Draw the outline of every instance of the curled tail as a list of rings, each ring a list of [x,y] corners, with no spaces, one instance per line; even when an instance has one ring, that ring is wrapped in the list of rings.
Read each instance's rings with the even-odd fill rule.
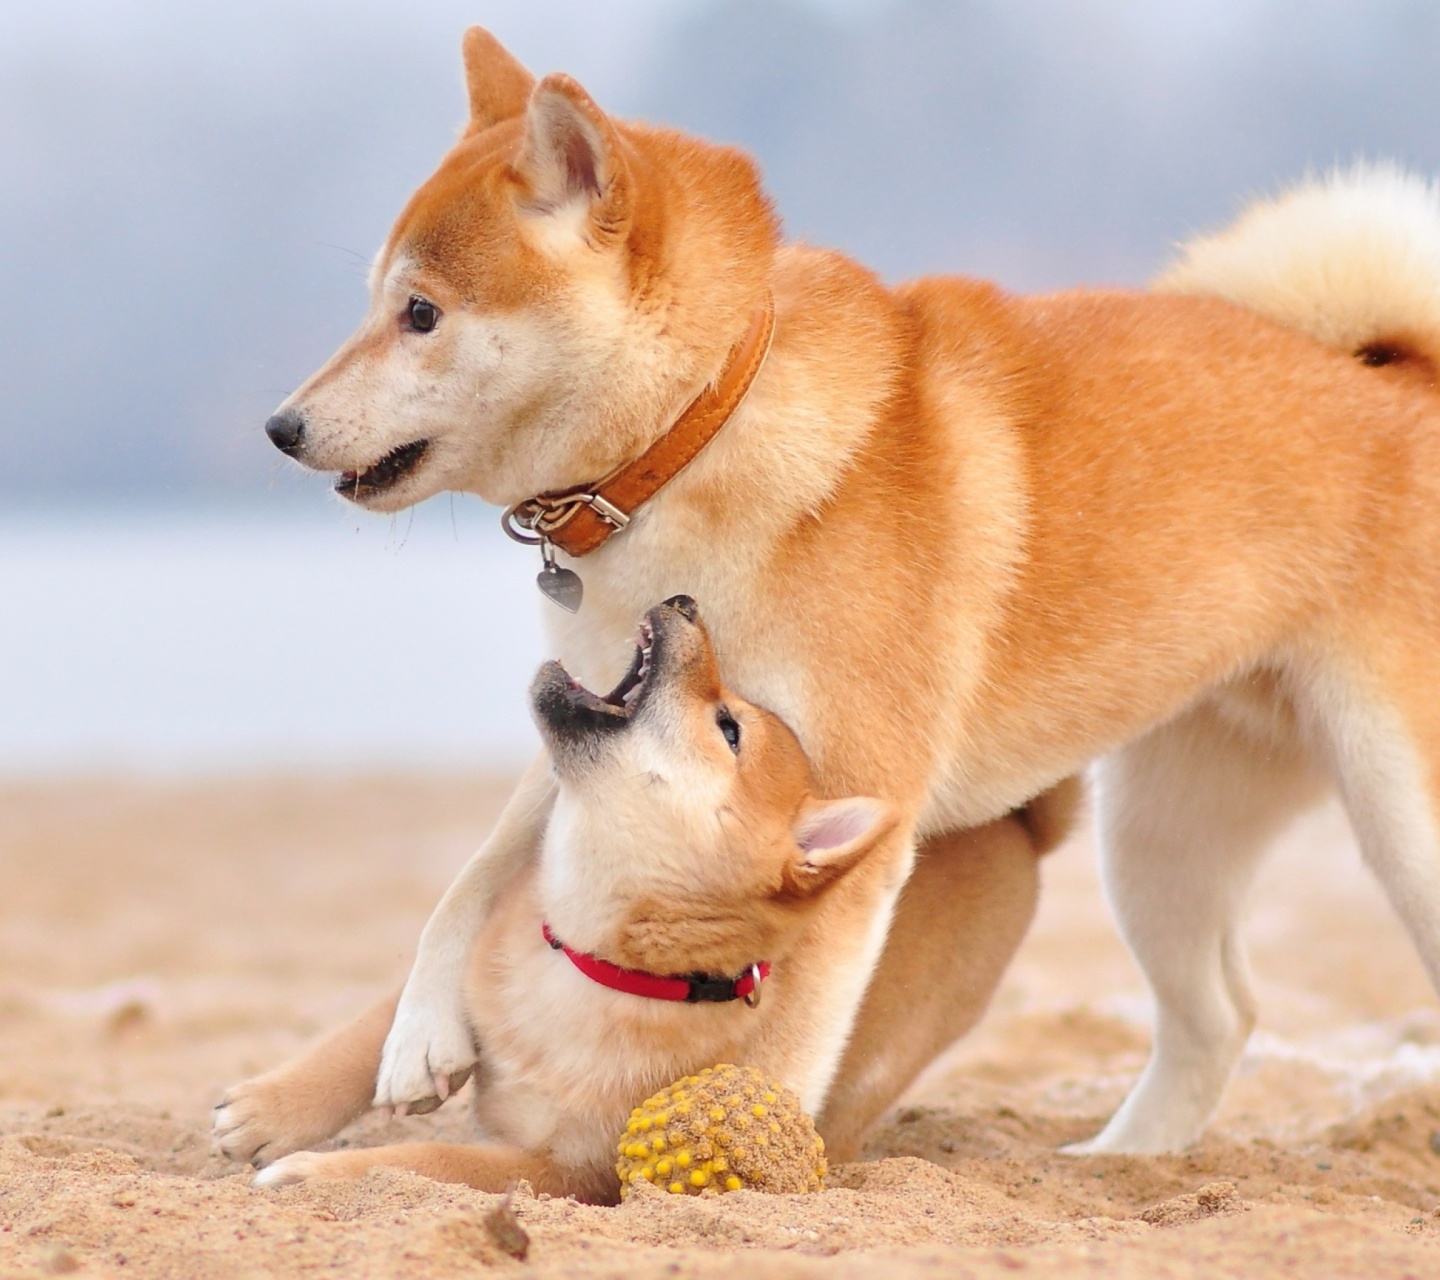
[[[1410,363],[1422,365],[1432,379],[1440,365],[1440,189],[1393,164],[1361,164],[1303,183],[1276,198],[1252,203],[1229,229],[1183,244],[1179,259],[1153,283],[1157,291],[1224,297],[1373,365]]]

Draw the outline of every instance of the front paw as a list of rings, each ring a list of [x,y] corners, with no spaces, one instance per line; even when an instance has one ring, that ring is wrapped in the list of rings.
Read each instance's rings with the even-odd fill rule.
[[[261,1076],[232,1087],[214,1111],[212,1123],[212,1140],[216,1148],[228,1158],[262,1167],[284,1155],[323,1141],[331,1135],[332,1130],[317,1123],[316,1108],[306,1105],[308,1100],[304,1093],[281,1081]]]
[[[437,1108],[469,1078],[477,1059],[473,1036],[462,1014],[423,1008],[407,1009],[403,999],[384,1046],[373,1103],[375,1107],[393,1107],[400,1114],[424,1114]]]

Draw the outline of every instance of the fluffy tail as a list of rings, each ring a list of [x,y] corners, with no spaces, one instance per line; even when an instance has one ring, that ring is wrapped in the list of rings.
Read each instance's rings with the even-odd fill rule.
[[[1440,364],[1440,189],[1392,164],[1359,164],[1321,179],[1311,179],[1274,199],[1253,203],[1228,230],[1183,245],[1180,258],[1154,282],[1157,290],[1223,297],[1375,365],[1409,362],[1425,365],[1432,379]]]

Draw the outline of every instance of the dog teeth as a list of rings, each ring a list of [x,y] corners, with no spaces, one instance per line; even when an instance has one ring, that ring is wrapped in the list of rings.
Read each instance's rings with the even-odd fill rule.
[[[625,695],[623,701],[627,705],[637,697],[644,684],[645,679],[649,671],[649,650],[643,650],[641,663],[634,683]]]
[[[633,683],[623,696],[621,704],[627,706],[635,700],[643,686],[649,671],[652,646],[647,632],[642,638],[640,645],[641,660]]]

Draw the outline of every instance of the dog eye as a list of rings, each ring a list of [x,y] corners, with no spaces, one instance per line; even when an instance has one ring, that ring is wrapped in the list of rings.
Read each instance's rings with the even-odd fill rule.
[[[728,712],[722,709],[717,715],[717,725],[731,750],[738,755],[740,747],[740,726]]]
[[[406,311],[406,319],[409,327],[414,331],[421,333],[429,333],[434,329],[438,321],[440,313],[438,308],[428,300],[418,296],[411,296]]]

